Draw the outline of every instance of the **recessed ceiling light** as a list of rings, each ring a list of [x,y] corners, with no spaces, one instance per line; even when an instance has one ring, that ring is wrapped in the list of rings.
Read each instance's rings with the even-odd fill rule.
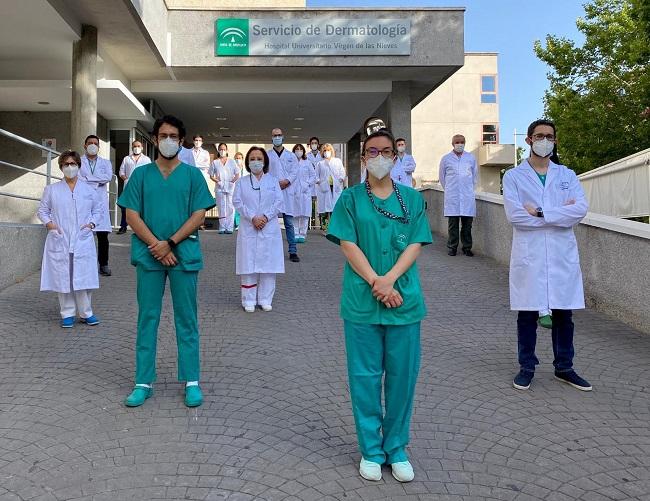
[[[227,119],[227,117],[216,117],[216,120],[221,121],[226,121]]]
[[[47,101],[40,101],[38,102],[37,103],[37,104],[42,105],[48,105],[51,103]]]
[[[229,127],[220,127],[220,130],[229,130]]]
[[[295,127],[292,129],[298,131],[302,130],[302,127]]]
[[[302,117],[297,117],[293,119],[296,121],[302,121],[305,119]]]
[[[298,138],[300,137],[296,135],[293,135],[289,137],[295,139]]]
[[[216,106],[213,106],[213,108],[218,109],[222,109],[222,106],[218,105],[214,105]]]

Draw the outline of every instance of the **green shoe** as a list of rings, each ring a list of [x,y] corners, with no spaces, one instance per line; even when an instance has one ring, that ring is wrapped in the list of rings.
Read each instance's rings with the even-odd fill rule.
[[[198,385],[190,386],[185,388],[185,405],[188,407],[195,407],[200,406],[203,402],[203,398],[201,390]]]
[[[153,388],[148,388],[139,386],[135,386],[130,394],[124,401],[125,406],[130,407],[137,407],[142,405],[145,401],[147,399],[152,396],[153,392]]]
[[[548,329],[552,329],[552,316],[550,315],[544,315],[544,316],[538,318],[538,324],[542,327]]]

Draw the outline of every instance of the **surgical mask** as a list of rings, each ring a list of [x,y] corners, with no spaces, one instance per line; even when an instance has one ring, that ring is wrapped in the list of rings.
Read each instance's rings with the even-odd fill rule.
[[[533,152],[538,156],[543,157],[547,157],[551,155],[555,147],[555,143],[545,138],[538,141],[533,142],[532,147]]]
[[[282,145],[283,143],[283,136],[276,136],[272,137],[272,142],[274,146],[278,147]]]
[[[97,145],[93,144],[89,144],[86,148],[87,153],[93,156],[98,154],[99,148]]]
[[[456,143],[458,144],[454,144],[453,148],[456,153],[462,153],[464,152],[465,144],[461,143]]]
[[[316,151],[318,148],[318,144],[314,143],[310,145],[312,146],[311,147],[312,151]]]
[[[238,158],[234,160],[236,161],[236,163],[241,166],[243,164],[243,160],[244,159]]]
[[[330,150],[324,152],[324,158],[328,159],[330,158],[332,154]]]
[[[381,180],[387,175],[389,174],[394,164],[393,159],[384,157],[383,155],[379,155],[374,158],[369,158],[366,162],[366,167],[369,173],[373,175],[376,178]]]
[[[180,147],[178,141],[169,137],[164,139],[158,143],[158,148],[161,154],[164,158],[171,159],[175,157],[179,153]]]
[[[400,153],[404,153],[406,151],[406,147],[404,146],[399,146],[398,145],[397,150]]]
[[[62,169],[64,176],[69,179],[72,179],[76,177],[78,173],[79,167],[76,165],[65,165]]]
[[[142,148],[140,147],[134,147],[133,150],[133,154],[136,155],[140,155],[142,152]]]
[[[219,155],[221,158],[225,158],[227,155],[227,150],[219,150]]]
[[[251,160],[253,161],[249,161],[249,167],[252,173],[254,174],[258,174],[263,171],[264,166],[264,162],[263,161],[255,160]]]
[[[297,150],[296,149],[295,154],[298,160],[302,159],[304,153],[303,150]]]
[[[202,146],[202,141],[194,141],[194,147],[198,149],[199,148]]]

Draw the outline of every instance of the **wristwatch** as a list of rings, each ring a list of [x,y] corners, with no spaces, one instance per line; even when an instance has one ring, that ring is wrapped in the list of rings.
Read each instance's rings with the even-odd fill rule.
[[[539,217],[544,217],[543,209],[541,207],[537,207],[536,210],[536,216]]]
[[[89,223],[91,230],[95,229],[96,226],[95,223],[91,222]]]
[[[177,244],[172,238],[170,238],[166,240],[171,249],[175,248]]]

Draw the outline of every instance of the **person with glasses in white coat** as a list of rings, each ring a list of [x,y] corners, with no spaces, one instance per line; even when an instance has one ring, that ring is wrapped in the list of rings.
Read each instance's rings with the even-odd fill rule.
[[[296,243],[305,243],[307,234],[309,220],[312,212],[312,199],[311,195],[315,183],[316,175],[311,163],[308,159],[304,148],[302,144],[296,144],[292,150],[299,162],[298,176],[296,177],[294,218],[296,231]]]
[[[219,223],[220,227],[218,233],[223,234],[232,234],[234,230],[234,216],[235,211],[232,201],[232,197],[235,184],[239,177],[239,168],[236,162],[232,159],[228,158],[228,147],[224,142],[217,145],[218,157],[212,163],[209,170],[210,179],[215,183],[215,198],[219,214]]]

